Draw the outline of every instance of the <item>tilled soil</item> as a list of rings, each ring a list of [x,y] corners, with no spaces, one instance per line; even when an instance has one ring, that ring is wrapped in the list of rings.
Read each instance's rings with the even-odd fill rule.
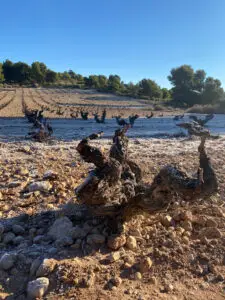
[[[25,106],[30,110],[40,110],[44,107],[44,117],[49,118],[73,118],[76,116],[76,112],[81,109],[90,113],[88,117],[92,119],[94,118],[93,114],[98,112],[101,116],[103,109],[107,109],[107,117],[110,118],[116,115],[120,115],[127,118],[129,116],[137,113],[142,117],[150,114],[152,110],[154,110],[153,104],[141,99],[134,99],[129,97],[121,96],[89,90],[46,88],[15,88],[10,90],[6,89],[0,89],[0,117],[20,117],[24,116],[23,110]],[[172,115],[173,113],[179,114],[181,110],[177,109],[172,110],[158,105],[158,109],[164,109],[163,115]],[[156,111],[155,116],[162,115],[162,111]],[[79,118],[81,117],[79,113]]]
[[[212,197],[185,202],[181,199],[174,199],[168,209],[151,214],[146,211],[128,209],[125,213],[125,221],[121,234],[113,235],[110,231],[110,220],[93,217],[84,206],[79,205],[73,191],[84,179],[92,166],[83,162],[75,150],[77,142],[56,142],[52,145],[33,143],[0,143],[0,211],[1,215],[0,228],[0,299],[25,299],[30,295],[47,299],[172,299],[225,299],[225,209],[224,202],[225,180],[225,165],[224,160],[225,150],[225,138],[207,141],[206,148],[217,174],[219,183],[219,192]],[[198,166],[197,140],[188,141],[151,139],[134,139],[130,141],[129,154],[142,167],[145,183],[150,183],[161,167],[173,163],[192,174],[196,173]],[[108,139],[92,142],[107,152],[111,143]]]

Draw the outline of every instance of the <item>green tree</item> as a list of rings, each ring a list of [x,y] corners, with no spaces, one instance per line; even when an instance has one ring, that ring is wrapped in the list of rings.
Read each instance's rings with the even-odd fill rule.
[[[97,75],[90,75],[89,78],[89,84],[91,88],[97,88],[95,89],[99,88],[99,79]]]
[[[204,74],[201,69],[195,73],[192,67],[188,65],[182,65],[181,67],[175,68],[171,70],[171,74],[167,77],[173,86],[172,91],[172,96],[174,101],[176,105],[183,106],[192,106],[192,105],[197,103],[201,103],[201,93],[196,92],[195,89],[197,89],[197,91],[201,88],[202,80],[204,81]],[[195,83],[196,80],[196,85]]]
[[[166,100],[169,99],[171,99],[171,94],[170,90],[169,90],[166,88],[162,88],[161,90],[162,94],[162,98]]]
[[[25,63],[21,62],[18,62],[14,64],[12,68],[13,72],[13,81],[19,83],[29,83],[31,79],[31,69],[29,65]]]
[[[45,81],[49,83],[53,83],[57,81],[58,77],[57,73],[49,69],[48,69],[45,76]]]
[[[171,71],[171,73],[168,77],[169,80],[173,86],[179,89],[185,87],[191,89],[193,88],[194,72],[193,68],[191,66],[187,65],[183,65],[177,68],[173,68]]]
[[[117,75],[110,75],[108,79],[108,90],[112,92],[116,92],[120,91],[121,87],[121,78]]]
[[[3,65],[4,64],[0,63],[0,83],[4,82],[4,76],[3,69]]]
[[[144,79],[139,82],[140,91],[141,95],[147,96],[151,99],[155,99],[163,97],[162,96],[161,88],[158,86],[156,82],[150,79]]]
[[[3,62],[2,66],[4,77],[6,82],[12,82],[13,80],[13,62],[9,60],[7,60]]]
[[[200,92],[203,92],[205,83],[206,76],[206,72],[203,70],[197,70],[194,74],[193,85],[193,89]]]
[[[221,84],[220,80],[212,78],[213,77],[207,77],[205,81],[204,90],[202,94],[202,103],[205,104],[213,104],[217,102],[222,99],[224,95],[224,91],[222,87],[221,88]]]
[[[84,83],[84,77],[80,74],[76,74],[75,78],[78,84],[80,84]]]
[[[76,73],[74,71],[70,70],[69,69],[68,73],[71,78],[72,79],[76,79]]]
[[[135,84],[131,82],[129,82],[129,83],[125,85],[126,90],[126,94],[132,97],[138,97],[139,95],[139,85],[137,84]]]
[[[62,79],[65,80],[70,80],[71,77],[70,76],[68,72],[66,71],[62,73]]]
[[[99,75],[98,78],[98,88],[102,90],[105,90],[106,89],[108,84],[108,80],[107,77],[103,75]]]
[[[33,62],[31,66],[31,76],[33,80],[40,84],[44,82],[45,78],[45,67],[44,67],[45,65],[39,62]]]

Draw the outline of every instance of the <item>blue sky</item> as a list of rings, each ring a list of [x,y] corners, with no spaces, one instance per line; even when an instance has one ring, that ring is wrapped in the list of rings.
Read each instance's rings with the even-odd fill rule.
[[[209,75],[220,79],[225,87],[225,0],[82,0],[25,0],[21,1],[15,0],[1,1],[0,61],[8,58],[13,61],[23,61],[29,63],[40,61],[46,63],[48,67],[56,71],[73,70],[84,75],[95,74],[118,74],[126,82],[132,81],[136,82],[143,78],[151,78],[162,86],[169,87],[168,76],[171,68],[184,64],[190,64],[195,69],[203,68]]]

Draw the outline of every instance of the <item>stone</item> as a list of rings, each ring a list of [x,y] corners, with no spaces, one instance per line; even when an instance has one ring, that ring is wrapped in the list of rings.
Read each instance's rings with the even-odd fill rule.
[[[37,235],[37,236],[33,238],[33,243],[35,244],[39,244],[44,240],[45,236],[43,235]]]
[[[30,268],[30,276],[34,276],[36,273],[42,262],[42,261],[39,257],[34,260],[33,261]]]
[[[82,246],[81,245],[82,240],[81,239],[77,239],[75,243],[72,245],[71,246],[72,249],[78,249]]]
[[[4,231],[4,229],[5,229],[3,224],[1,222],[0,224],[0,237],[1,237]]]
[[[21,182],[17,181],[12,181],[14,182],[10,182],[8,185],[8,188],[15,188],[20,186],[21,184]]]
[[[33,153],[31,152],[31,148],[29,146],[25,146],[21,148],[20,147],[19,151],[29,154]]]
[[[156,285],[157,283],[157,278],[155,276],[151,276],[153,277],[150,277],[149,282],[152,284]]]
[[[196,217],[194,221],[196,221],[194,222],[202,226],[205,226],[207,219],[204,215],[200,215]]]
[[[184,228],[183,228],[179,226],[179,227],[176,228],[176,230],[177,234],[181,236],[182,235],[183,235],[185,231]]]
[[[225,281],[225,276],[221,274],[219,274],[216,276],[216,280],[221,282],[224,281]]]
[[[49,179],[50,180],[54,180],[58,178],[58,173],[51,170],[49,170],[45,172],[43,176],[44,181],[45,180]]]
[[[107,246],[111,249],[113,250],[117,250],[122,247],[126,244],[126,236],[124,235],[115,235],[115,236],[113,235],[108,238]]]
[[[168,293],[173,291],[174,289],[173,285],[169,283],[166,283],[164,286],[164,292]]]
[[[3,254],[3,255],[0,260],[0,268],[6,270],[7,270],[11,269],[14,265],[16,261],[16,255],[14,254],[7,253]]]
[[[105,236],[100,234],[92,234],[88,236],[87,239],[87,243],[90,244],[90,245],[94,243],[95,244],[104,244],[105,242]]]
[[[56,247],[60,247],[58,248],[62,247],[69,246],[73,244],[73,239],[71,237],[67,236],[60,238],[55,241],[55,243]]]
[[[205,224],[206,227],[216,227],[214,228],[218,227],[218,223],[214,220],[210,218],[208,219],[207,220]]]
[[[90,227],[85,224],[84,228],[79,227],[81,226],[76,226],[72,228],[71,233],[72,238],[75,239],[83,239],[85,236],[86,238],[86,236],[91,229]]]
[[[182,228],[183,228],[187,231],[192,231],[193,227],[192,229],[192,223],[190,221],[186,220],[182,222],[181,223]]]
[[[56,254],[58,250],[56,249],[58,248],[52,247],[48,250],[48,253],[52,255]]]
[[[122,279],[118,276],[114,276],[116,277],[111,278],[110,283],[111,281],[112,285],[117,287],[121,285],[122,281]]]
[[[119,260],[120,258],[120,252],[118,251],[114,252],[113,252],[108,256],[107,260],[111,263],[112,263]]]
[[[145,273],[149,271],[151,269],[152,265],[152,259],[151,261],[150,257],[146,257],[142,259],[140,263],[140,269],[141,273]]]
[[[189,241],[190,242],[188,237],[187,236],[183,236],[182,239],[184,243],[184,244],[189,245]]]
[[[44,259],[40,266],[39,267],[36,272],[36,276],[39,277],[43,277],[47,276],[52,272],[53,272],[56,265],[56,261],[53,259]]]
[[[49,279],[45,277],[41,277],[37,279],[32,281],[28,282],[27,289],[27,294],[29,300],[29,298],[32,299],[41,298],[44,296],[48,289],[49,285]]]
[[[31,183],[27,188],[29,193],[30,192],[37,192],[35,191],[44,192],[49,192],[49,191],[52,187],[52,185],[47,181],[39,181],[41,182],[37,182]]]
[[[133,251],[137,249],[137,242],[135,237],[131,236],[129,236],[126,241],[126,247],[131,250],[133,250]]]
[[[15,224],[12,226],[12,230],[15,234],[20,235],[25,233],[25,229],[20,225]]]
[[[67,217],[62,217],[58,219],[57,219],[50,228],[48,234],[50,236],[55,240],[60,239],[63,237],[72,237],[72,231],[73,225],[69,218]]]
[[[3,199],[3,195],[1,191],[0,193],[0,201],[4,200]]]
[[[172,224],[172,217],[168,215],[164,216],[162,216],[161,220],[161,224],[166,227],[170,227]]]
[[[142,274],[140,272],[136,272],[134,275],[135,280],[141,280],[142,278]]]
[[[203,236],[207,238],[208,239],[212,239],[221,238],[222,236],[222,235],[219,229],[214,227],[209,227],[205,228],[199,233],[200,237],[204,237]]]
[[[193,220],[193,216],[191,211],[184,211],[180,213],[180,218],[183,220],[192,221]]]
[[[22,236],[18,236],[14,238],[13,243],[16,245],[18,245],[22,243],[23,241],[24,243],[24,237]]]
[[[12,243],[15,237],[15,234],[11,232],[9,232],[5,234],[3,240],[4,243],[7,244]]]
[[[135,258],[129,253],[130,254],[123,257],[124,262],[130,264],[128,265],[133,265],[135,262]]]

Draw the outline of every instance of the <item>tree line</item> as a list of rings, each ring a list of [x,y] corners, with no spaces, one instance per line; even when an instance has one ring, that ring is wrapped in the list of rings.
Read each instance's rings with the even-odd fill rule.
[[[189,107],[195,104],[214,104],[219,102],[224,99],[224,91],[219,80],[212,77],[207,77],[204,70],[194,70],[190,65],[184,65],[172,69],[168,78],[172,86],[172,89],[162,88],[152,79],[143,79],[137,83],[124,83],[118,75],[110,75],[109,77],[102,75],[91,75],[87,77],[78,74],[71,70],[63,72],[56,72],[50,69],[42,62],[34,62],[30,65],[23,62],[14,62],[7,60],[0,64],[0,83],[26,85],[47,85],[52,86],[57,85],[72,86],[78,88],[96,89],[102,92],[109,92],[132,97],[141,98],[148,100],[170,100],[170,103],[182,107]]]

